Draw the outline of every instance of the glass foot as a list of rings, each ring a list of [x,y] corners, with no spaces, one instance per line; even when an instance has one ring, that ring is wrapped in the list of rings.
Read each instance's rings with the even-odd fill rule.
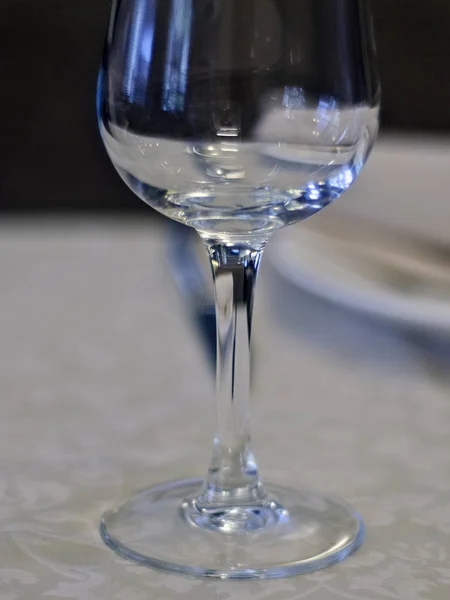
[[[106,544],[123,557],[154,568],[197,576],[214,577],[224,579],[271,578],[286,577],[321,569],[344,559],[361,545],[364,535],[364,528],[360,516],[344,501],[305,490],[296,490],[282,486],[266,486],[271,499],[265,510],[274,509],[273,519],[266,515],[261,516],[262,527],[225,528],[197,525],[187,513],[186,507],[199,491],[202,484],[201,479],[188,479],[161,484],[139,492],[116,509],[105,513],[101,522],[101,534]],[[237,511],[237,524],[246,515],[241,506]],[[220,517],[215,510],[214,518],[220,522]],[[257,515],[252,514],[250,519],[256,519]]]

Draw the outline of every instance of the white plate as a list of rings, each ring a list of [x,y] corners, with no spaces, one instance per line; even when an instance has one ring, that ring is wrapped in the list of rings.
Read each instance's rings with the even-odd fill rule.
[[[268,247],[268,259],[279,273],[294,285],[316,295],[347,307],[411,327],[450,333],[450,144],[408,139],[380,141],[360,181],[343,197],[308,222],[283,230]]]

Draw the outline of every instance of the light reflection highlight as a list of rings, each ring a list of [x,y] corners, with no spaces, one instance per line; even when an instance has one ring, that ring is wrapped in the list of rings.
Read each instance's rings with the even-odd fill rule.
[[[192,5],[192,0],[172,0],[170,19],[169,34],[167,45],[167,50],[164,74],[163,93],[163,102],[162,107],[164,111],[171,112],[178,112],[184,110],[187,81],[187,74],[191,39],[192,17],[193,10]]]
[[[136,3],[136,7],[131,16],[131,21],[129,26],[130,36],[128,43],[128,51],[125,53],[127,58],[124,71],[123,84],[124,90],[128,98],[131,103],[144,103],[153,51],[155,23],[156,9],[156,4],[155,0],[140,0]]]

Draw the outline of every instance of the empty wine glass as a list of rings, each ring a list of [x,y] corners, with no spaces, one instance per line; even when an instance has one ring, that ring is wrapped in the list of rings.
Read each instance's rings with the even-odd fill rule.
[[[149,566],[194,575],[227,578],[260,578],[286,576],[318,569],[344,558],[362,543],[363,525],[357,513],[343,501],[301,488],[265,485],[260,477],[250,443],[249,413],[249,351],[254,290],[262,253],[272,233],[282,227],[303,220],[329,204],[352,184],[364,165],[377,133],[379,93],[369,7],[366,0],[118,0],[114,1],[99,84],[98,109],[101,134],[111,160],[124,181],[143,200],[163,214],[196,229],[208,250],[215,282],[217,334],[217,427],[209,470],[204,481],[189,479],[149,487],[102,517],[101,532],[106,543],[123,556]]]

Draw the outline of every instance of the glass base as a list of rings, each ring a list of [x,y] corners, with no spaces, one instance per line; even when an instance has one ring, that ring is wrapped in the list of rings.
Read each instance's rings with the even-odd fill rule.
[[[364,535],[364,528],[360,516],[343,501],[307,490],[297,490],[281,486],[266,486],[271,500],[266,506],[266,511],[273,507],[273,519],[266,515],[261,520],[261,527],[246,527],[242,517],[249,510],[245,507],[237,507],[235,523],[243,522],[243,527],[217,527],[217,522],[223,523],[216,509],[213,516],[215,525],[211,526],[203,520],[199,526],[186,510],[201,488],[202,479],[189,479],[176,481],[154,486],[138,493],[114,510],[106,512],[102,519],[100,530],[105,543],[121,556],[149,567],[191,575],[226,579],[273,578],[286,577],[321,569],[344,559],[361,545]],[[228,509],[223,519],[233,519],[233,509]]]

